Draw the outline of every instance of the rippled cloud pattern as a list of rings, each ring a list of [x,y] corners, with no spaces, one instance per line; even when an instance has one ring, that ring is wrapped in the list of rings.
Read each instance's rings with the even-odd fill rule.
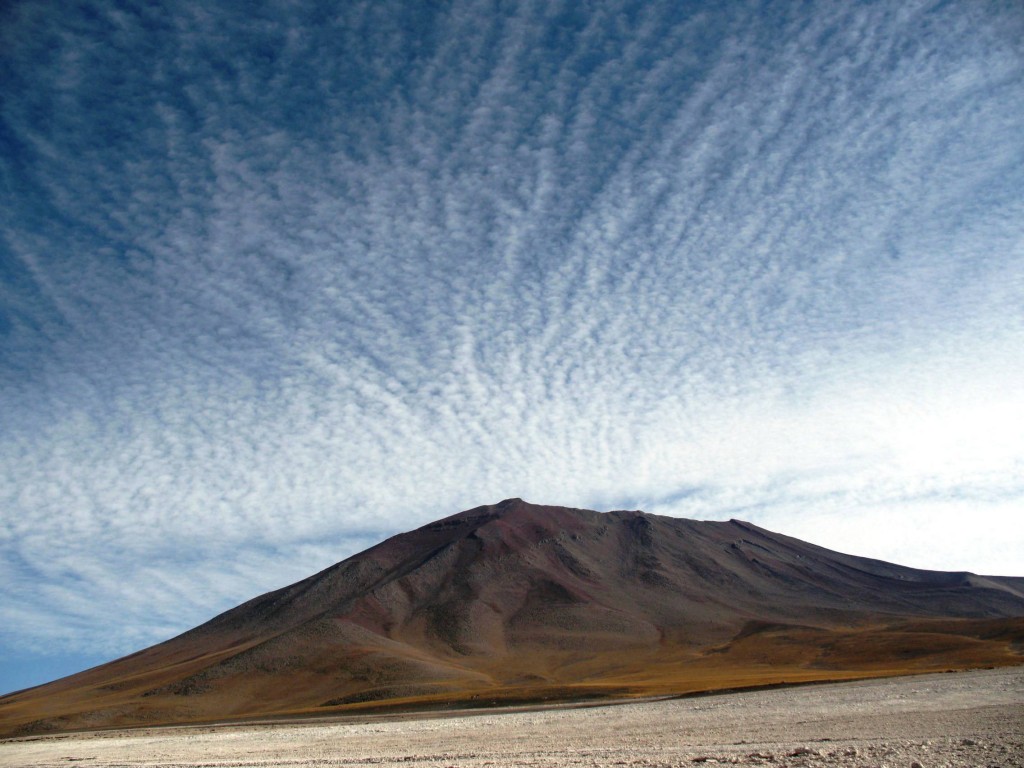
[[[1013,3],[869,2],[323,2],[300,0],[249,3],[11,0],[0,9],[0,645],[17,658],[115,656],[173,635],[251,596],[308,575],[393,533],[500,498],[715,519],[740,518],[830,547],[922,567],[1024,575],[1024,48],[1024,12]]]

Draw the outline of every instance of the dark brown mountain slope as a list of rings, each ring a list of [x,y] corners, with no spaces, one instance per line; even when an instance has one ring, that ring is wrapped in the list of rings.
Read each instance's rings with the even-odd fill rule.
[[[702,522],[628,512],[605,513],[535,505],[514,499],[464,512],[395,537],[292,586],[253,599],[176,638],[114,662],[50,684],[0,698],[0,733],[307,712],[327,713],[369,706],[434,706],[606,695],[636,695],[1024,662],[1024,579],[924,571],[833,552],[741,522]]]

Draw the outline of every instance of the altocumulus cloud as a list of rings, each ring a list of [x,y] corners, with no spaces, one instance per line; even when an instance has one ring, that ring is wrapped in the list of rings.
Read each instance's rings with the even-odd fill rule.
[[[0,103],[0,339],[0,642],[13,654],[118,654],[174,634],[245,598],[304,576],[395,532],[474,505],[516,495],[541,502],[713,518],[740,517],[833,547],[926,567],[1023,574],[1024,432],[1024,78],[1022,13],[1010,3],[379,2],[147,3],[86,1],[70,6],[15,0],[0,10],[3,99]]]

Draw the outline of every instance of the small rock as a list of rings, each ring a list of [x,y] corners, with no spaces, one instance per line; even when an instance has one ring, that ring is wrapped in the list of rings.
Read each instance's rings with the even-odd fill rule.
[[[914,761],[910,763],[910,768],[924,768],[924,766],[918,761]]]
[[[789,753],[789,757],[810,756],[820,756],[820,752],[818,750],[810,749],[806,747],[799,747]]]
[[[853,757],[857,757],[860,753],[856,747],[848,747],[844,752],[845,756]]]
[[[976,746],[978,743],[974,740],[969,738],[965,738],[961,740],[961,745],[966,746]]]

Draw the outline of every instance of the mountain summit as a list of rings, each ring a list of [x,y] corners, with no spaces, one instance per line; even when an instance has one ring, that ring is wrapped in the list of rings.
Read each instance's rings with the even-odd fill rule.
[[[257,597],[172,640],[62,680],[0,698],[0,733],[23,733],[73,728],[403,707],[487,705],[494,703],[667,693],[1024,662],[1024,579],[919,570],[834,552],[739,521],[696,521],[625,511],[603,513],[510,500],[462,512],[392,538],[291,586]]]

